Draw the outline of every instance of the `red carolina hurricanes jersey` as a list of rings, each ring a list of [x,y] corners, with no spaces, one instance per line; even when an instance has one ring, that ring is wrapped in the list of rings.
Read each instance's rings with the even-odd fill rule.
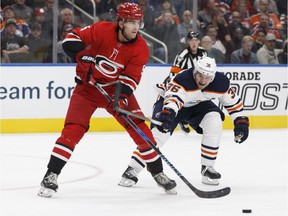
[[[147,45],[144,39],[139,35],[137,35],[137,39],[132,42],[126,43],[122,43],[118,41],[117,32],[117,24],[110,22],[102,21],[83,28],[76,28],[70,33],[66,37],[63,41],[63,43],[71,43],[71,45],[75,42],[82,42],[88,51],[86,54],[94,57],[96,62],[93,68],[93,76],[95,80],[101,83],[108,83],[114,81],[119,80],[125,85],[130,87],[133,92],[140,81],[144,67],[148,60],[149,54]],[[78,62],[76,70],[88,70],[89,64],[82,64]]]

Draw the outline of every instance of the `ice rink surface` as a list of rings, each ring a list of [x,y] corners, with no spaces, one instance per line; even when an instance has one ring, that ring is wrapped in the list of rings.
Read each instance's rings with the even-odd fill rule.
[[[231,194],[226,197],[215,199],[204,199],[198,198],[164,161],[164,171],[177,182],[178,195],[169,195],[160,189],[145,169],[139,176],[139,182],[132,188],[124,188],[117,185],[135,146],[127,133],[87,133],[81,142],[76,148],[69,162],[64,168],[59,178],[59,191],[51,198],[42,198],[37,196],[40,182],[46,171],[46,167],[55,141],[59,134],[1,134],[0,154],[1,170],[0,176],[1,184],[0,190],[1,194],[0,211],[0,216],[123,216],[159,216],[237,216],[241,215],[274,216],[288,216],[287,180],[288,136],[287,129],[263,130],[250,130],[250,135],[247,141],[240,145],[233,142],[233,132],[229,130],[224,130],[215,169],[223,175],[219,186],[206,186],[201,184],[200,167],[200,150],[201,136],[193,132],[186,136],[180,132],[176,132],[170,140],[161,150],[171,163],[196,187],[203,190],[213,190],[228,186],[231,187]],[[253,213],[242,213],[242,209],[251,209]]]

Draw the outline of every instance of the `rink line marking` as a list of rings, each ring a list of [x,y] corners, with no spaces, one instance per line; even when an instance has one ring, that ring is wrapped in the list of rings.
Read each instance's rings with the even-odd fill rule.
[[[80,162],[73,161],[69,161],[69,163],[76,164],[87,167],[91,168],[96,171],[94,174],[84,177],[66,181],[60,182],[62,184],[72,183],[76,182],[83,181],[93,178],[100,175],[102,172],[102,171],[99,167],[93,166],[93,165]],[[19,157],[26,158],[43,159],[47,160],[50,158],[44,157],[33,156],[23,155],[5,154],[0,154],[1,158],[2,156],[11,157]],[[35,188],[39,188],[40,187],[40,183],[39,185],[35,186],[16,187],[12,188],[0,188],[0,191],[4,191],[19,190]],[[41,180],[42,179],[38,180],[41,181]]]

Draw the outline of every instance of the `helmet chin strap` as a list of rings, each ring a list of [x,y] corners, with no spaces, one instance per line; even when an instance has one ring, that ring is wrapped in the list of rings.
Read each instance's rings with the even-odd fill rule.
[[[124,38],[129,42],[132,40],[128,38],[124,32],[124,26],[121,30],[121,32]]]
[[[136,38],[130,39],[129,39],[127,35],[126,35],[124,31],[125,26],[124,24],[122,29],[121,27],[120,30],[123,36],[127,41],[127,43],[131,42]]]

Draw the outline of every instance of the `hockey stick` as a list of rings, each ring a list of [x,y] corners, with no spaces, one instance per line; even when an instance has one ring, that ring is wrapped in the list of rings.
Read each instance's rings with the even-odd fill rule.
[[[123,117],[130,125],[146,142],[170,167],[183,181],[198,197],[203,198],[219,198],[227,195],[230,193],[231,189],[228,187],[221,189],[213,191],[203,191],[198,189],[191,184],[174,166],[162,153],[151,141],[135,123],[130,119],[128,115],[122,115],[122,119]],[[114,102],[114,106],[115,110],[121,112],[121,110],[117,109],[118,105],[118,101],[121,89],[121,83],[117,83],[116,85]],[[111,98],[103,88],[96,83],[93,84],[109,102],[113,102]]]
[[[135,113],[130,112],[126,110],[122,109],[114,104],[114,109],[117,111],[127,115],[130,116],[146,121],[147,121],[156,125],[160,125],[159,126],[163,124],[159,121],[152,119],[146,117]],[[116,102],[115,100],[114,102]]]
[[[120,108],[121,107],[115,106],[115,102],[114,100],[114,104],[113,108],[117,111],[127,115],[132,116],[134,117],[142,120],[147,121],[156,125],[162,125],[162,123],[156,120],[148,118],[144,116],[134,113],[128,111]],[[104,95],[106,99],[110,102],[109,97],[112,100],[102,87],[103,86],[107,86],[111,85],[116,84],[116,88],[118,86],[120,86],[120,81],[116,81],[108,84],[101,85],[97,83],[97,84],[92,83],[94,82],[89,82],[92,84]]]

